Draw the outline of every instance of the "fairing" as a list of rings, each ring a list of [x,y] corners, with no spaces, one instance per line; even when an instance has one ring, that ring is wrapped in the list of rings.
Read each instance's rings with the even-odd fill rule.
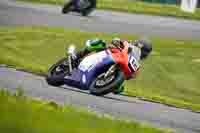
[[[65,77],[65,83],[68,85],[73,86],[84,89],[88,89],[91,82],[95,79],[97,75],[107,70],[111,65],[115,63],[112,56],[111,55],[108,51],[109,50],[105,50],[88,56],[84,58],[78,67],[78,68],[73,70],[71,75]]]
[[[121,71],[123,71],[125,79],[127,80],[135,76],[139,69],[139,64],[134,54],[128,53],[128,42],[127,44],[123,50],[120,50],[116,48],[104,50],[102,51],[88,56],[83,59],[77,69],[73,69],[71,75],[67,75],[65,78],[65,83],[68,85],[84,89],[88,89],[92,81],[101,73],[107,71],[110,66],[114,64],[119,64],[121,69]]]

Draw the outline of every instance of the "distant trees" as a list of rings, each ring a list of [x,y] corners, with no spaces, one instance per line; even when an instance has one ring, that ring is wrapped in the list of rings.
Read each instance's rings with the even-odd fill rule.
[[[141,0],[143,1],[155,3],[166,3],[171,4],[169,3],[174,4],[180,5],[182,0]],[[197,8],[198,6],[200,9],[200,0],[198,0]]]
[[[182,0],[175,0],[177,5],[180,5]],[[200,0],[198,0],[197,8],[198,6],[200,9]]]

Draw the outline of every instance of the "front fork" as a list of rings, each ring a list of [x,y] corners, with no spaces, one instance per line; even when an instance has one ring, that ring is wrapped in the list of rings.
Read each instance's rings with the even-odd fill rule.
[[[70,55],[68,55],[68,59],[69,67],[69,72],[71,75],[72,69],[72,56]]]
[[[67,51],[67,55],[66,53],[68,59],[69,69],[69,73],[71,73],[73,69],[73,59],[77,58],[76,57],[75,46],[71,45],[68,49]]]

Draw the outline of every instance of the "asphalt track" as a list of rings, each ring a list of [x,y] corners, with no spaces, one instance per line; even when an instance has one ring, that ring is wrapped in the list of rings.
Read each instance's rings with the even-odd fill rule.
[[[200,35],[200,21],[194,21],[188,20],[178,19],[167,17],[150,16],[129,14],[116,12],[100,11],[96,11],[88,17],[83,17],[76,14],[72,14],[66,15],[61,14],[61,6],[55,6],[34,4],[29,4],[21,2],[17,2],[8,0],[0,0],[0,25],[29,25],[50,26],[70,28],[74,29],[75,28],[80,29],[83,31],[90,31],[112,33],[127,33],[138,34],[142,36],[156,36],[169,37],[173,37],[181,39],[199,39]]]
[[[200,133],[200,113],[195,113],[188,110],[175,108],[160,104],[142,101],[135,98],[117,95],[108,95],[104,97],[98,97],[90,95],[86,92],[80,91],[74,88],[67,87],[55,88],[47,85],[43,77],[38,76],[28,73],[9,68],[0,67],[0,88],[7,88],[12,91],[14,91],[19,87],[24,89],[25,94],[37,98],[54,101],[63,104],[72,104],[78,106],[83,106],[100,113],[107,113],[119,118],[126,118],[139,121],[146,122],[158,127],[168,128],[172,128],[182,133]],[[140,15],[133,15],[122,13],[99,11],[94,12],[90,17],[82,17],[74,14],[66,15],[60,15],[60,7],[47,5],[35,5],[23,3],[17,3],[13,1],[1,0],[0,3],[0,25],[4,26],[7,25],[27,25],[52,26],[70,28],[79,28],[84,31],[96,31],[112,33],[114,32],[127,33],[134,33],[149,36],[160,36],[175,37],[187,39],[198,39],[200,32],[200,23],[197,21],[192,21],[170,18]]]
[[[15,69],[10,68],[0,67],[0,88],[8,88],[10,91],[15,92],[17,88],[23,88],[25,95],[46,100],[54,101],[60,104],[67,104],[76,106],[80,106],[88,108],[93,111],[100,113],[104,113],[112,115],[117,118],[126,118],[132,120],[142,121],[143,122],[148,123],[156,127],[167,128],[172,128],[177,131],[181,133],[200,133],[200,113],[195,113],[188,110],[175,108],[160,104],[140,100],[136,98],[110,94],[104,97],[99,97],[88,94],[88,92],[65,86],[60,88],[49,86],[46,82],[43,77],[38,76],[28,73],[20,71],[16,71]]]

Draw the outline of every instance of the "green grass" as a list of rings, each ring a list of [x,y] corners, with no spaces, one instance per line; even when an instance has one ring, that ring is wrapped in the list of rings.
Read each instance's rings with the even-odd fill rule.
[[[136,96],[143,97],[149,100],[153,100],[159,102],[184,108],[188,108],[194,110],[200,110],[200,103],[199,99],[200,95],[200,81],[199,83],[200,75],[200,41],[180,40],[165,38],[152,38],[153,46],[153,54],[146,60],[142,66],[141,71],[137,79],[128,81],[126,85],[125,94],[132,96]],[[0,30],[0,64],[9,64],[9,65],[22,68],[36,72],[46,73],[49,67],[59,59],[65,55],[65,49],[69,44],[73,43],[79,48],[84,46],[84,42],[85,40],[98,37],[106,40],[110,40],[115,36],[128,39],[134,39],[134,35],[127,35],[95,33],[83,32],[72,30],[74,31],[69,31],[59,28],[30,27],[22,28],[23,27],[16,28],[2,27]]]
[[[98,3],[97,7],[100,9],[112,10],[116,11],[120,11],[132,13],[148,14],[153,15],[166,16],[181,17],[179,18],[193,19],[200,20],[200,9],[197,9],[195,13],[193,14],[181,11],[180,7],[176,5],[160,4],[152,4],[139,1],[135,1],[133,2],[130,0],[99,0]],[[67,1],[63,0],[21,0],[23,1],[30,2],[34,2],[45,3],[62,5]]]
[[[159,129],[153,128],[144,124],[140,124],[135,122],[124,120],[117,120],[107,115],[98,115],[93,112],[87,111],[86,109],[68,106],[60,106],[53,102],[47,102],[36,100],[26,97],[22,95],[11,95],[9,92],[0,90],[0,95],[0,129],[2,133],[103,133],[101,132],[108,133],[145,133],[167,133],[171,132],[167,129]]]

